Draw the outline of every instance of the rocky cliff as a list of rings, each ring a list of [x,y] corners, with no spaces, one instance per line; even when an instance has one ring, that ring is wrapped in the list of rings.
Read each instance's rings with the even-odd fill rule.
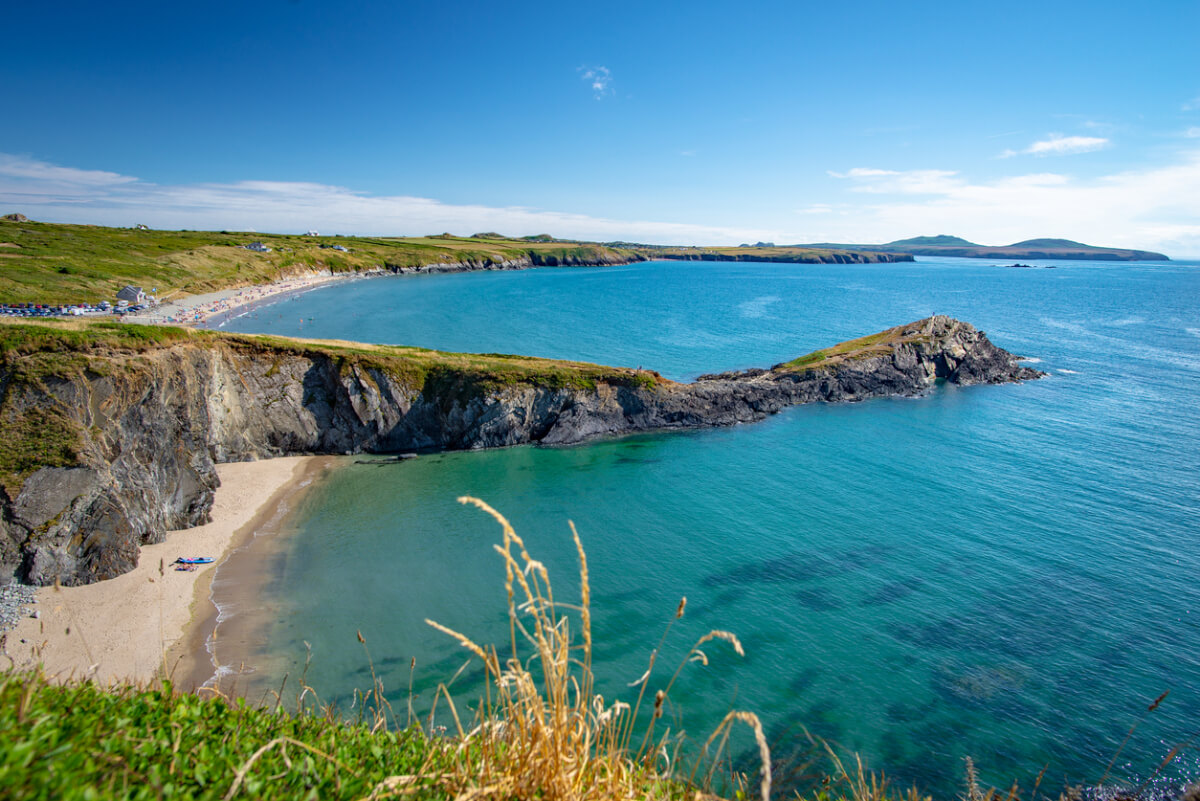
[[[786,248],[760,248],[709,250],[663,248],[648,252],[652,258],[691,261],[719,261],[812,264],[855,264],[913,262],[915,257],[906,253],[873,252],[868,250],[833,250],[803,249],[791,252]]]
[[[671,383],[652,372],[516,357],[445,354],[417,349],[315,342],[108,324],[62,327],[0,325],[0,440],[6,444],[0,462],[0,568],[34,583],[85,584],[120,574],[136,565],[140,544],[162,541],[166,531],[206,522],[217,482],[214,463],[301,453],[385,452],[484,448],[529,443],[564,444],[631,432],[752,422],[794,404],[920,394],[941,379],[960,384],[1012,382],[1039,376],[967,323],[934,317],[833,347],[769,369],[707,375],[690,384]]]
[[[591,267],[621,265],[648,260],[646,256],[630,251],[621,251],[608,248],[594,247],[576,249],[580,252],[566,251],[559,253],[531,250],[522,256],[505,260],[500,260],[488,257],[453,260],[416,265],[384,262],[380,269],[358,271],[363,274],[382,273],[410,274],[464,272],[491,270],[519,270],[545,266],[560,267]]]

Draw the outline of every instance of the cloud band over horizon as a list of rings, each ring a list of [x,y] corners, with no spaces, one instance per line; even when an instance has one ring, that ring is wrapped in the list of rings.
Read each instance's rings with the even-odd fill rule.
[[[0,154],[0,213],[21,212],[36,219],[127,227],[140,223],[159,228],[295,232],[316,229],[332,233],[397,236],[498,231],[515,236],[548,233],[564,238],[680,245],[730,245],[748,241],[880,243],[922,234],[951,233],[983,244],[1003,244],[1043,236],[1063,237],[1096,245],[1157,250],[1182,258],[1200,256],[1200,150],[1182,153],[1178,163],[1083,181],[1058,173],[1034,173],[978,183],[953,170],[898,170],[870,167],[828,172],[845,201],[797,197],[794,212],[778,211],[760,228],[612,218],[532,208],[450,204],[434,199],[402,195],[376,196],[322,183],[244,180],[230,183],[162,185],[108,171],[65,167],[22,156]]]

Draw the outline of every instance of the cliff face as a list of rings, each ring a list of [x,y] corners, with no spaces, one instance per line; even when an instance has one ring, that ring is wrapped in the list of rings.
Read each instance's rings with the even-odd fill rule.
[[[55,444],[57,457],[10,476],[0,498],[0,567],[36,583],[84,584],[124,573],[136,564],[140,544],[162,541],[166,531],[206,522],[217,482],[214,463],[299,453],[384,452],[483,448],[527,443],[568,444],[613,434],[751,422],[798,403],[854,401],[880,396],[921,394],[940,379],[963,384],[1007,382],[1039,377],[968,324],[935,316],[769,369],[710,375],[684,386],[651,374],[547,361],[559,371],[515,378],[481,375],[445,356],[446,365],[416,370],[397,360],[282,341],[227,337],[184,340],[142,350],[107,350],[38,373],[11,354],[0,371],[1,414],[10,431],[33,420],[33,442]]]
[[[913,262],[915,257],[908,253],[893,253],[862,251],[835,251],[817,252],[813,251],[795,254],[745,253],[725,253],[717,251],[703,251],[685,250],[681,251],[665,250],[653,257],[664,259],[692,261],[718,261],[825,264],[855,264]]]
[[[609,266],[633,263],[647,260],[646,256],[630,251],[623,251],[607,248],[596,248],[581,252],[564,252],[560,254],[531,250],[523,257],[499,261],[489,258],[429,263],[417,266],[385,263],[379,271],[361,271],[365,274],[376,272],[407,274],[463,272],[491,270],[520,270],[546,266],[561,266],[584,267]]]

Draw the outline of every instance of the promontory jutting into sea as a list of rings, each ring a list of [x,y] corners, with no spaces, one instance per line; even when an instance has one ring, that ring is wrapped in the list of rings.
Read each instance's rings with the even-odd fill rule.
[[[454,503],[464,493],[501,503],[535,556],[570,587],[574,555],[565,520],[572,519],[588,549],[604,696],[615,697],[641,674],[657,627],[687,595],[679,648],[714,626],[734,628],[747,646],[745,660],[719,652],[680,689],[688,731],[709,731],[736,699],[754,698],[778,754],[805,749],[805,730],[862,754],[896,781],[954,791],[963,754],[988,754],[987,775],[1035,777],[1049,758],[1060,773],[1083,775],[1115,753],[1128,729],[1113,725],[1171,687],[1171,699],[1139,728],[1126,748],[1148,754],[1182,730],[1197,702],[1197,589],[1190,577],[1200,565],[1189,542],[1200,516],[1192,486],[1200,462],[1192,445],[1200,416],[1189,399],[1200,387],[1200,338],[1193,315],[1200,279],[1195,262],[1136,264],[1032,259],[1032,270],[980,259],[920,257],[913,263],[843,266],[656,261],[625,266],[370,280],[325,288],[233,318],[224,330],[412,344],[449,350],[515,353],[651,368],[672,380],[785,363],[796,355],[936,312],[970,322],[1047,377],[1027,383],[967,388],[940,382],[927,395],[793,408],[756,425],[605,440],[580,446],[429,455],[398,464],[346,463],[306,495],[285,528],[294,533],[265,551],[250,572],[272,577],[260,591],[216,583],[213,598],[257,637],[216,656],[222,665],[253,664],[257,672],[240,680],[259,694],[300,669],[312,650],[308,680],[345,705],[370,676],[345,637],[361,628],[395,704],[406,703],[409,658],[417,658],[416,685],[426,711],[437,684],[462,664],[461,648],[423,623],[429,617],[489,642],[503,641],[508,623],[498,614],[481,621],[474,610],[500,608],[493,524]],[[1183,756],[1174,769],[1192,774],[1195,761]]]
[[[377,725],[454,734],[443,685],[467,709],[506,685],[462,643],[506,643],[537,603],[504,612],[515,573],[496,557],[497,521],[458,500],[479,497],[508,516],[530,558],[520,581],[552,581],[563,634],[586,625],[588,689],[640,727],[666,710],[682,759],[696,759],[731,708],[754,706],[761,733],[731,740],[734,770],[771,777],[773,793],[808,792],[814,747],[861,758],[898,783],[948,798],[960,787],[963,756],[975,755],[981,782],[1032,781],[1045,770],[1084,786],[1111,783],[1094,768],[1123,753],[1122,779],[1168,795],[1200,770],[1193,752],[1178,749],[1163,765],[1162,744],[1184,735],[1200,702],[1196,531],[1200,370],[1200,263],[1049,239],[990,249],[950,237],[923,237],[868,249],[851,246],[668,248],[497,236],[379,239],[84,228],[8,218],[0,235],[20,257],[3,317],[4,569],[41,590],[8,590],[7,652],[21,668],[41,664],[50,676],[150,680],[167,670],[178,687],[213,697],[273,698],[297,676],[319,701],[337,719],[390,708]],[[122,271],[104,275],[93,254],[132,246],[168,255],[123,257]],[[255,282],[220,287],[229,258]],[[669,686],[656,662],[685,667]],[[633,712],[643,689],[652,705]]]

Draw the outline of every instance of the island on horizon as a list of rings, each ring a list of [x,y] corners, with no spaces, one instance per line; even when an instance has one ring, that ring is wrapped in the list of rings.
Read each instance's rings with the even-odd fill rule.
[[[1161,253],[1142,250],[1094,246],[1059,238],[1039,238],[1026,240],[1003,246],[991,246],[974,243],[960,237],[942,234],[935,236],[921,236],[880,244],[843,244],[823,243],[799,245],[792,247],[865,249],[885,253],[906,253],[918,256],[940,256],[994,259],[1049,259],[1115,261],[1170,261],[1169,257]]]

